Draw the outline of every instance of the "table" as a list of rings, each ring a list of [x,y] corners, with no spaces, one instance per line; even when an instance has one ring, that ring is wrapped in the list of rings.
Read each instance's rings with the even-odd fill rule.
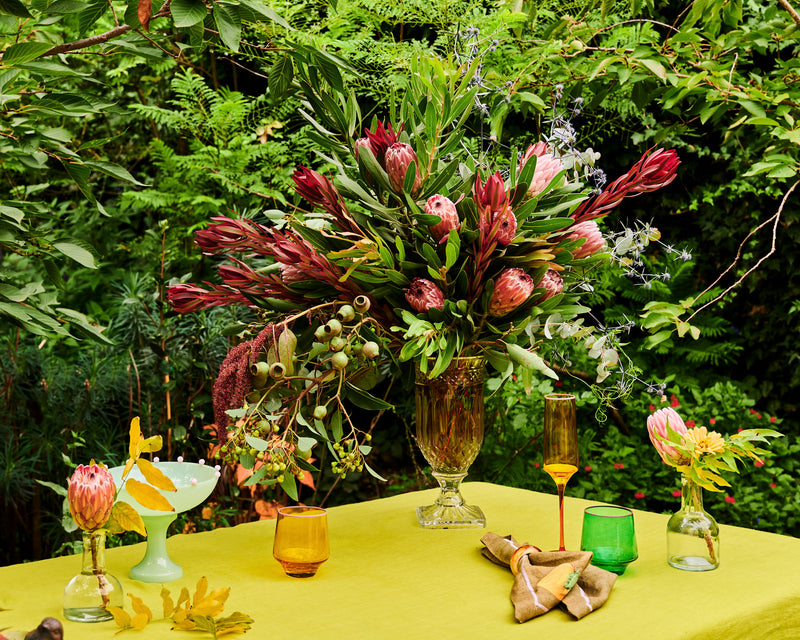
[[[256,620],[247,637],[255,640],[271,638],[372,640],[557,638],[563,640],[636,638],[647,640],[796,640],[800,634],[800,539],[722,525],[719,570],[693,574],[668,567],[665,558],[667,516],[634,510],[640,556],[618,580],[606,605],[578,622],[559,609],[522,624],[515,623],[509,598],[511,573],[480,556],[480,538],[487,530],[546,548],[557,548],[557,497],[485,483],[465,483],[461,490],[468,502],[481,506],[487,516],[487,529],[423,530],[416,525],[414,507],[432,502],[438,490],[429,490],[333,508],[328,512],[332,555],[313,579],[288,579],[271,555],[274,521],[262,521],[210,532],[170,537],[167,544],[173,559],[184,567],[184,578],[167,586],[175,597],[184,585],[192,591],[200,576],[207,575],[210,588],[232,587],[224,614],[242,610]],[[61,617],[62,588],[80,567],[80,557],[71,556],[0,568],[0,629],[31,630],[45,616]],[[108,550],[106,563],[128,592],[142,598],[159,618],[161,610],[160,586],[129,580],[126,573],[143,555],[143,544]],[[65,622],[65,640],[113,639],[117,628],[113,622],[86,624]],[[567,497],[565,504],[566,547],[579,548],[582,511],[591,502]],[[170,630],[168,622],[153,620],[142,633],[130,631],[120,637],[150,639],[202,638],[211,636]]]

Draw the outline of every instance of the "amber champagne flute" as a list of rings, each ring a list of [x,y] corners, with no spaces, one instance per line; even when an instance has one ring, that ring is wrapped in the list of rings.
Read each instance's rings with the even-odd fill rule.
[[[543,442],[543,467],[556,483],[559,501],[559,551],[565,551],[563,515],[563,505],[565,486],[571,476],[578,470],[578,452],[575,396],[571,394],[550,394],[545,396],[545,408]]]

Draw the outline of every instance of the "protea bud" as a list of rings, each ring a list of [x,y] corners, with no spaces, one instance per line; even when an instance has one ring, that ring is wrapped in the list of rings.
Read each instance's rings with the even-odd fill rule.
[[[292,284],[309,279],[301,269],[294,265],[290,264],[280,264],[280,274],[282,281],[286,284]]]
[[[547,152],[537,155],[535,171],[526,195],[530,198],[537,196],[543,192],[557,174],[563,171],[564,167],[560,160]],[[561,186],[567,182],[565,177]]]
[[[397,142],[397,135],[403,131],[404,125],[402,124],[397,132],[395,132],[390,122],[385,128],[381,121],[377,121],[375,131],[365,130],[365,134],[370,144],[370,148],[379,163],[385,167],[385,154],[388,148]]]
[[[390,184],[393,190],[399,193],[403,193],[406,173],[409,166],[412,162],[416,164],[416,174],[413,185],[411,190],[412,194],[419,190],[421,182],[417,156],[412,147],[406,143],[395,143],[387,149],[385,156],[385,166],[389,179]]]
[[[511,243],[516,233],[517,225],[516,217],[510,208],[506,208],[504,211],[493,214],[493,225],[496,229],[494,238],[500,246],[505,246]]]
[[[679,414],[673,408],[667,407],[654,412],[647,419],[647,428],[651,442],[664,462],[674,466],[689,463],[685,456],[667,442],[669,438],[668,431],[672,431],[681,435],[687,434],[688,430]]]
[[[413,309],[419,313],[424,313],[433,308],[442,309],[444,304],[444,296],[442,292],[436,284],[429,280],[417,277],[412,280],[405,294],[405,298]]]
[[[454,203],[445,196],[437,194],[428,198],[425,207],[425,214],[439,216],[441,221],[429,227],[429,231],[437,242],[441,242],[445,241],[451,229],[459,230],[460,224],[459,217]]]
[[[563,280],[559,273],[553,269],[548,269],[545,273],[540,282],[535,286],[538,288],[543,288],[547,291],[537,302],[541,302],[561,293],[563,289]]]
[[[374,156],[375,154],[370,144],[369,138],[358,138],[354,144],[354,155],[357,161],[359,157],[359,152],[360,148],[364,147],[370,150]]]
[[[115,485],[112,477],[107,468],[94,464],[86,466],[79,464],[69,481],[68,492],[68,500],[70,511],[77,525],[82,529],[88,531],[94,531],[104,526],[110,517],[115,495]]]
[[[587,221],[573,225],[569,230],[568,239],[573,240],[585,239],[585,243],[572,251],[573,257],[577,259],[583,258],[591,255],[598,251],[604,245],[605,240],[596,222],[592,221]]]
[[[493,213],[499,211],[507,204],[507,195],[503,179],[499,171],[487,179],[486,183],[482,183],[479,172],[473,190],[473,196],[476,204],[482,209],[489,207]]]
[[[497,317],[505,315],[514,310],[527,300],[534,288],[532,278],[520,268],[506,268],[497,279],[489,304],[489,315]]]

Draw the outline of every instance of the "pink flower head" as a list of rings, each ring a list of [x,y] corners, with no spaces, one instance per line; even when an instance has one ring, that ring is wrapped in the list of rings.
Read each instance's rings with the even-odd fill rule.
[[[592,220],[573,225],[569,230],[569,235],[567,236],[569,240],[578,240],[583,239],[584,243],[576,249],[572,250],[572,254],[575,259],[591,256],[603,247],[605,240],[596,222]]]
[[[732,504],[736,502],[735,498],[732,496],[726,495],[724,499],[725,501],[726,502]]]
[[[473,189],[473,197],[476,205],[481,210],[488,208],[493,212],[498,212],[508,204],[508,198],[503,179],[499,171],[487,179],[485,183],[481,181],[480,173],[477,174],[475,183]]]
[[[292,284],[311,279],[299,268],[292,264],[280,264],[280,275],[283,282],[287,284]]]
[[[755,466],[757,467],[761,467],[765,464],[763,460],[759,459],[757,459],[754,463]]]
[[[441,217],[441,221],[429,227],[429,231],[437,242],[445,242],[451,229],[460,229],[460,220],[454,203],[445,196],[437,194],[430,197],[426,202],[424,212],[428,215],[435,215]]]
[[[673,491],[672,494],[674,497],[681,497],[682,493],[680,489],[677,489]]]
[[[419,313],[424,313],[433,308],[442,309],[444,304],[444,296],[442,292],[436,284],[429,280],[417,277],[412,280],[405,294],[406,300],[415,311]]]
[[[359,157],[359,152],[361,148],[367,148],[374,156],[375,154],[370,143],[369,138],[365,137],[356,140],[354,144],[354,155],[357,161]]]
[[[312,204],[319,206],[332,216],[336,225],[342,230],[359,231],[348,212],[343,199],[330,179],[306,167],[301,166],[292,174],[292,178],[296,185],[295,189],[302,197]]]
[[[408,168],[413,162],[416,167],[416,174],[411,191],[412,194],[416,193],[419,189],[421,185],[421,178],[417,156],[413,148],[408,143],[395,143],[387,149],[385,156],[385,167],[392,189],[398,193],[403,193],[405,178]]]
[[[563,280],[557,271],[553,269],[548,269],[540,281],[536,286],[538,288],[544,288],[545,292],[538,302],[542,302],[559,294],[563,291]]]
[[[557,175],[564,170],[564,166],[560,160],[548,152],[545,143],[540,142],[528,148],[523,156],[520,169],[531,157],[536,156],[536,165],[532,179],[526,195],[530,198],[540,195],[548,186]],[[561,183],[559,186],[566,184],[566,176]]]
[[[693,420],[689,420],[685,422],[686,427],[689,428],[693,428],[697,425],[696,424]]]
[[[68,488],[68,500],[70,511],[77,525],[82,529],[88,531],[94,531],[104,526],[110,517],[115,495],[115,486],[112,476],[106,467],[93,464],[88,466],[78,465],[69,481]]]
[[[517,308],[529,298],[534,288],[532,278],[520,268],[505,268],[496,281],[489,305],[489,315],[496,317],[506,315]]]
[[[637,499],[641,499],[645,498],[645,493],[640,491],[639,491],[634,494],[634,498]]]
[[[667,407],[658,410],[647,418],[647,427],[650,439],[663,461],[668,464],[675,466],[686,462],[682,454],[667,442],[659,438],[668,439],[668,429],[681,435],[686,434],[688,430],[682,419],[673,408]]]

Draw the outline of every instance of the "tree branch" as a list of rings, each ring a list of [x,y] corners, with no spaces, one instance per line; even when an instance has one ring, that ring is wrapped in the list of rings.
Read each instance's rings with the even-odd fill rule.
[[[779,4],[783,6],[791,16],[796,24],[800,27],[800,15],[791,5],[788,0],[778,0]]]
[[[56,46],[44,53],[41,57],[46,57],[90,47],[97,44],[101,44],[124,34],[131,30],[131,26],[126,24],[114,28],[104,33],[68,43],[64,43]]]
[[[772,222],[772,235],[771,246],[769,252],[760,258],[756,264],[751,267],[735,282],[712,300],[706,303],[693,312],[687,320],[689,322],[702,311],[711,305],[721,300],[732,290],[739,285],[768,258],[776,251],[776,245],[777,227],[780,220],[783,209],[790,195],[800,183],[800,179],[792,185],[784,195],[778,209],[774,215],[762,223],[747,235],[741,243],[733,262],[718,276],[716,280],[701,293],[698,298],[706,293],[719,283],[722,278],[736,266],[742,254],[743,249],[748,240],[769,223]]]

